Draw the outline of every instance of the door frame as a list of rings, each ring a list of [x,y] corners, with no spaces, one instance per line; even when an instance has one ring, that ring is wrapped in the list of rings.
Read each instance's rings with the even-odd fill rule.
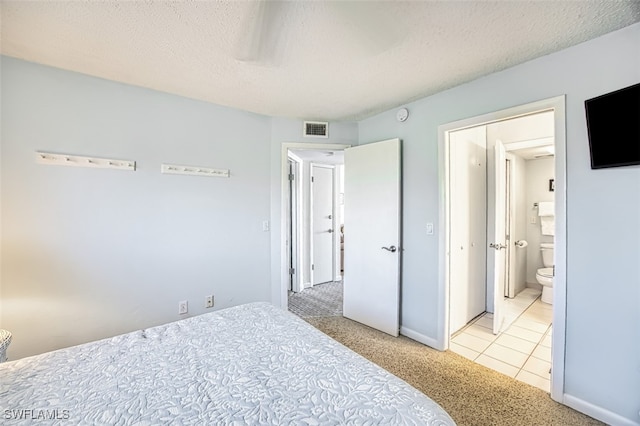
[[[544,111],[554,111],[555,163],[555,207],[556,229],[554,254],[555,260],[553,320],[551,389],[551,398],[562,404],[564,395],[565,349],[566,333],[566,217],[566,126],[565,95],[554,97],[440,125],[438,129],[439,165],[439,197],[440,201],[439,222],[439,293],[437,333],[437,349],[447,350],[450,344],[449,321],[449,221],[448,193],[449,177],[448,161],[449,157],[449,133],[460,129],[479,126]]]
[[[287,207],[292,200],[292,207],[290,212],[288,208],[286,213],[285,211],[286,223],[292,227],[292,234],[290,244],[287,248],[286,255],[288,259],[291,251],[292,263],[286,268],[293,268],[294,273],[290,275],[292,291],[299,292],[303,290],[302,258],[300,254],[303,242],[302,221],[301,197],[302,193],[301,170],[302,159],[289,151],[287,158],[287,162],[293,162],[293,173],[288,169],[286,178],[289,189],[287,192]],[[289,173],[293,174],[293,181],[288,178]],[[288,235],[288,225],[285,231]],[[285,243],[287,239],[285,236]]]
[[[288,187],[288,160],[289,150],[323,150],[340,151],[352,146],[351,145],[341,144],[296,143],[290,143],[286,142],[281,144],[281,148],[280,161],[281,165],[280,170],[280,196],[281,200],[280,207],[280,286],[279,290],[280,294],[280,305],[284,310],[288,309],[288,283],[289,279],[288,270],[287,247],[287,207],[289,202]]]
[[[492,152],[487,152],[487,156],[493,156],[493,171],[487,171],[487,176],[493,175],[493,186],[487,185],[485,193],[488,199],[493,192],[493,203],[487,203],[487,234],[490,228],[489,221],[493,222],[493,236],[486,238],[494,244],[501,244],[508,245],[506,238],[507,233],[506,226],[506,206],[507,198],[506,193],[507,189],[506,172],[507,163],[505,146],[500,140],[496,140]],[[501,332],[504,324],[504,296],[506,277],[507,251],[503,253],[501,248],[490,250],[491,244],[487,242],[485,249],[489,253],[486,258],[491,261],[491,265],[487,265],[486,288],[492,287],[493,323],[492,331],[495,336]],[[493,218],[488,217],[492,210]],[[487,132],[487,125],[482,128]],[[492,282],[489,282],[489,277],[492,277]]]
[[[507,268],[505,276],[505,286],[504,297],[515,298],[515,290],[514,286],[516,271],[514,267],[516,256],[516,251],[514,238],[515,226],[513,219],[515,215],[515,208],[513,200],[514,192],[514,184],[513,180],[515,173],[515,156],[507,151],[506,156],[507,165],[506,176],[507,188],[506,186],[507,196],[507,218],[508,216],[507,233],[508,237],[507,242],[506,264]]]
[[[336,197],[337,199],[335,190],[336,186],[336,169],[335,165],[316,163],[311,162],[310,167],[311,186],[310,197],[309,233],[310,239],[310,262],[311,266],[310,275],[310,283],[312,287],[314,286],[315,276],[315,271],[313,267],[315,255],[314,248],[314,194],[313,183],[314,174],[313,172],[316,167],[329,169],[332,171],[331,184],[332,195],[331,216],[332,214],[331,225],[333,229],[331,247],[331,274],[332,280],[336,280],[335,256],[336,244]]]

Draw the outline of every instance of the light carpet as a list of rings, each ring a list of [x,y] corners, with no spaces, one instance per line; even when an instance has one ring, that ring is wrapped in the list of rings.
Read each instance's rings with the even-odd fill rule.
[[[555,425],[570,426],[602,425],[603,423],[552,400],[546,392],[475,363],[450,351],[441,352],[402,336],[395,338],[343,317],[305,317],[306,321],[354,351],[414,386],[441,405],[460,426],[512,425],[525,426]]]

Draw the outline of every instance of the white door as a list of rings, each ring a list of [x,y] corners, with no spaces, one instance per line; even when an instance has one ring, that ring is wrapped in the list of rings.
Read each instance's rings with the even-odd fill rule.
[[[344,216],[344,293],[343,316],[398,337],[399,329],[400,267],[401,263],[401,143],[399,138],[345,149]]]
[[[487,207],[486,130],[485,126],[478,126],[449,133],[449,286],[450,290],[449,309],[450,334],[454,333],[469,323],[472,319],[485,312],[487,295],[486,289],[487,283],[486,279],[487,255],[486,247],[487,239],[486,213]]]
[[[311,202],[312,206],[312,250],[311,257],[312,265],[311,267],[312,285],[333,281],[334,239],[333,202],[334,198],[333,192],[334,184],[333,178],[335,169],[331,166],[326,166],[311,164],[312,196]]]
[[[496,140],[495,147],[495,166],[494,170],[495,186],[495,230],[489,250],[493,249],[494,253],[494,260],[493,264],[494,274],[493,291],[494,303],[493,334],[500,333],[504,320],[504,315],[503,311],[505,280],[506,258],[506,159],[506,152],[502,141]]]

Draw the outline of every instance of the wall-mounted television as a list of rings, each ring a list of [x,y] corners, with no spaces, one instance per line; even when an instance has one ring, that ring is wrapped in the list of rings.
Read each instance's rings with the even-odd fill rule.
[[[591,168],[595,169],[634,165],[640,165],[640,83],[619,90],[586,100],[585,105],[591,161]]]

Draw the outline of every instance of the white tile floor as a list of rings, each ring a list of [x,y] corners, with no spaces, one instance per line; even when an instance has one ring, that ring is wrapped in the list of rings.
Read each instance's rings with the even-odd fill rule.
[[[552,306],[541,302],[539,297],[540,291],[528,287],[514,298],[505,300],[505,321],[501,333],[495,336],[492,332],[492,314],[485,313],[455,334],[451,341],[450,350],[487,367],[549,392],[550,384],[552,317]]]

